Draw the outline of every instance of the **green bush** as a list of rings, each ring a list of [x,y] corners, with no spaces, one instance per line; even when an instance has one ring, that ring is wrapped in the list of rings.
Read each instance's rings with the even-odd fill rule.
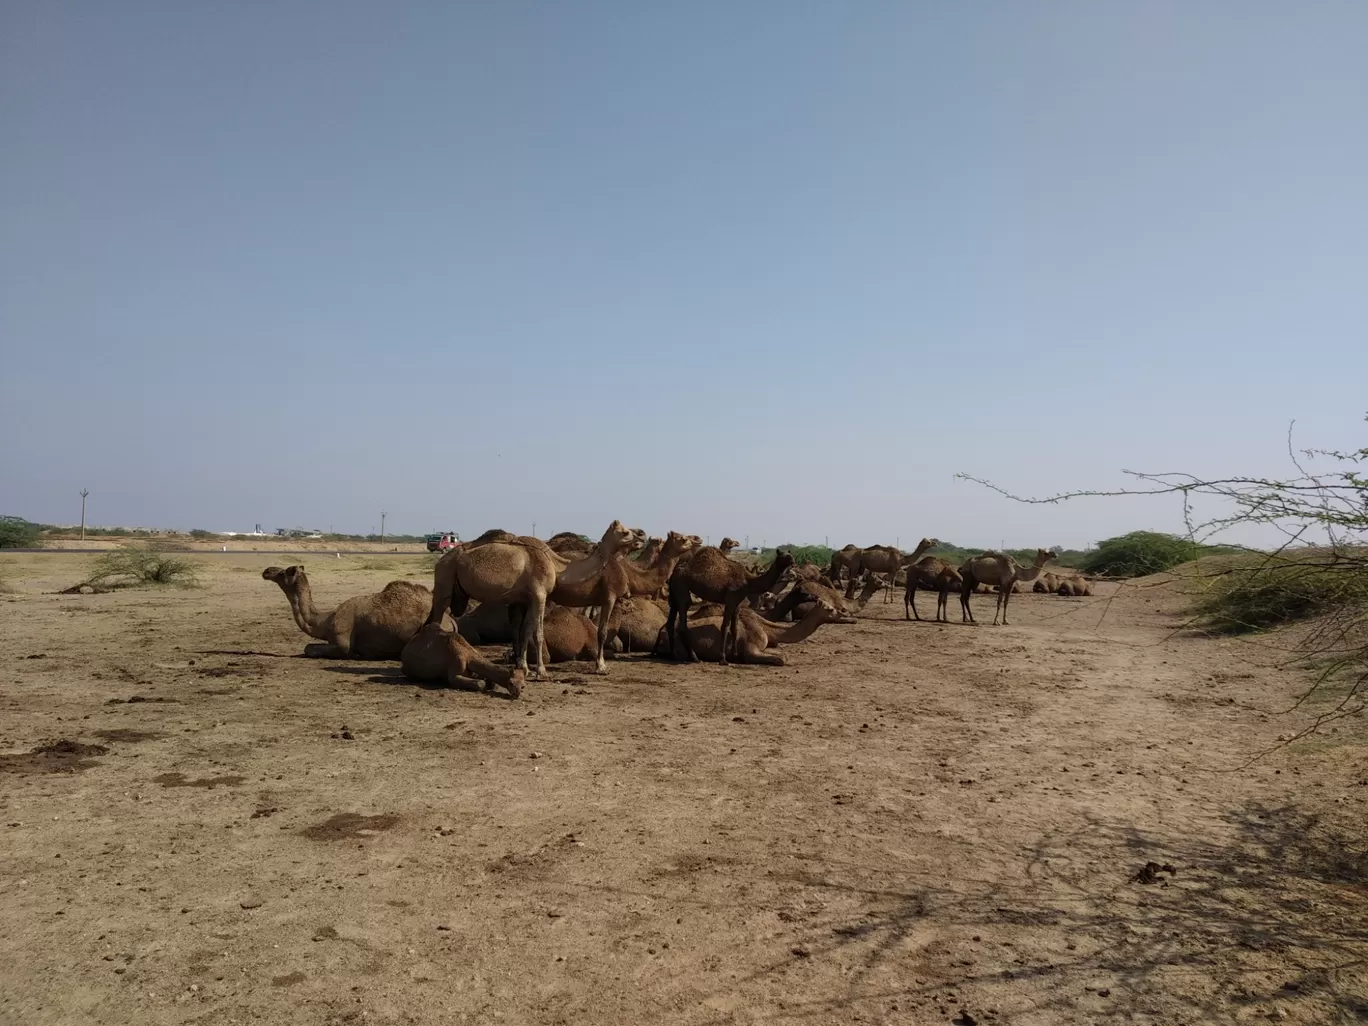
[[[32,548],[41,546],[41,526],[15,516],[0,516],[0,548]]]
[[[1204,555],[1230,550],[1207,546],[1173,535],[1147,531],[1135,531],[1125,535],[1104,540],[1081,561],[1081,569],[1090,573],[1117,578],[1145,576],[1166,571]]]
[[[190,537],[196,540],[207,540],[214,536],[213,532],[202,529],[194,529],[189,532]]]
[[[153,544],[140,545],[126,545],[101,555],[94,563],[91,575],[83,583],[97,590],[150,585],[167,585],[190,586],[198,584],[197,565],[173,555]]]
[[[1368,558],[1323,550],[1306,550],[1300,552],[1244,559],[1217,572],[1208,592],[1193,605],[1199,625],[1218,633],[1246,633],[1344,610],[1360,610],[1368,606]]]

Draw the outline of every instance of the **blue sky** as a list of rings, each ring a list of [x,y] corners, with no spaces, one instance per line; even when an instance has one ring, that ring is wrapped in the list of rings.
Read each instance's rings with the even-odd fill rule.
[[[92,522],[228,529],[301,525],[368,531],[387,509],[390,530],[601,530],[608,520],[758,541],[909,542],[925,534],[969,544],[1081,544],[1137,527],[1180,528],[1176,502],[1130,499],[1023,508],[953,477],[964,470],[1028,493],[1119,484],[1121,469],[1283,473],[1288,421],[1306,445],[1362,445],[1368,390],[1368,6],[1361,3],[575,3],[5,3],[0,22],[0,512],[71,523],[89,487]]]

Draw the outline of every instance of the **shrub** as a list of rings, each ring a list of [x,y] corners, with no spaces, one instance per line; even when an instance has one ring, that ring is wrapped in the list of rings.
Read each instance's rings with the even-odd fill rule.
[[[1219,550],[1173,535],[1147,531],[1135,531],[1125,535],[1104,540],[1081,561],[1081,568],[1086,572],[1112,577],[1138,577],[1167,571],[1178,565]]]
[[[1244,560],[1218,572],[1205,596],[1198,600],[1193,610],[1202,626],[1219,633],[1241,633],[1264,629],[1341,610],[1360,609],[1368,604],[1368,561],[1361,555],[1317,549]]]
[[[189,532],[191,538],[198,540],[206,540],[212,538],[214,533],[203,529],[194,529]]]
[[[196,564],[172,555],[156,545],[126,545],[101,555],[94,563],[91,574],[84,584],[98,591],[122,587],[153,585],[191,586],[198,583]]]
[[[41,526],[15,516],[0,516],[0,548],[32,548],[41,546]]]

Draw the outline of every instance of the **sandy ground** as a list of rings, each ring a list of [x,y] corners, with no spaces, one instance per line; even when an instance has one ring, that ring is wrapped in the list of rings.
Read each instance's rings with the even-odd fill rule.
[[[1035,1024],[1264,1022],[1353,1023],[1368,1017],[1368,909],[1362,834],[1368,763],[1359,720],[1246,767],[1247,760],[1307,719],[1282,713],[1305,684],[1267,644],[1170,637],[1171,603],[1153,589],[1087,599],[1016,596],[1011,627],[905,624],[899,604],[872,603],[858,625],[825,627],[779,670],[618,660],[604,679],[567,666],[517,700],[405,683],[390,664],[308,662],[279,590],[257,576],[270,556],[227,556],[209,562],[202,588],[59,597],[91,557],[0,556],[0,745],[0,1023],[62,1023],[884,1023]],[[309,566],[320,605],[426,570],[416,558],[321,560]],[[30,753],[59,739],[97,748]],[[1134,879],[1149,861],[1161,867],[1150,884]],[[993,599],[979,596],[975,609],[991,622]]]

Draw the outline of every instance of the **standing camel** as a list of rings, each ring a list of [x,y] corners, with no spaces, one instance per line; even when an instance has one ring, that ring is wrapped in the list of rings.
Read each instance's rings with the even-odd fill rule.
[[[904,555],[897,547],[881,545],[870,546],[859,551],[853,559],[847,563],[850,574],[846,595],[847,600],[853,597],[858,579],[863,575],[878,573],[887,575],[890,584],[894,581],[897,571],[920,558],[925,551],[940,543],[935,539],[923,538],[911,555]],[[885,593],[885,601],[891,601],[891,589]]]
[[[915,608],[915,594],[919,587],[938,592],[936,622],[948,622],[947,605],[949,591],[962,585],[960,572],[949,562],[939,557],[928,556],[908,565],[905,588],[905,619],[921,620]]]
[[[599,574],[613,556],[637,541],[638,535],[615,519],[588,557],[571,563],[559,558],[545,543],[527,537],[503,538],[450,551],[437,563],[434,573],[433,599],[427,623],[438,623],[448,608],[457,619],[465,612],[471,598],[484,602],[505,602],[520,608],[515,646],[518,669],[528,672],[529,649],[535,644],[536,677],[545,678],[543,622],[547,600],[559,583],[568,586]]]
[[[605,648],[609,632],[609,622],[619,601],[631,595],[652,595],[665,585],[679,560],[692,546],[691,538],[671,530],[650,567],[641,567],[620,551],[607,561],[599,572],[567,580],[563,574],[548,598],[557,605],[580,608],[597,607],[597,633],[596,668],[598,673],[606,673]]]
[[[994,625],[998,624],[1000,615],[1002,625],[1007,625],[1007,605],[1014,586],[1017,582],[1032,582],[1039,576],[1045,564],[1055,558],[1054,553],[1038,548],[1034,564],[1030,567],[1022,567],[1009,554],[998,552],[987,552],[970,558],[960,567],[962,620],[971,623],[975,622],[970,607],[969,597],[979,583],[995,585],[999,588],[995,613]]]
[[[762,574],[751,576],[743,565],[728,558],[719,548],[708,546],[694,552],[690,558],[676,567],[669,579],[669,600],[670,610],[666,625],[669,652],[674,653],[676,620],[685,652],[692,661],[699,661],[689,636],[688,613],[693,596],[723,605],[720,662],[726,665],[728,653],[727,643],[735,641],[737,612],[742,602],[751,597],[761,595],[770,590],[788,568],[795,564],[791,553],[779,551],[771,564]]]

